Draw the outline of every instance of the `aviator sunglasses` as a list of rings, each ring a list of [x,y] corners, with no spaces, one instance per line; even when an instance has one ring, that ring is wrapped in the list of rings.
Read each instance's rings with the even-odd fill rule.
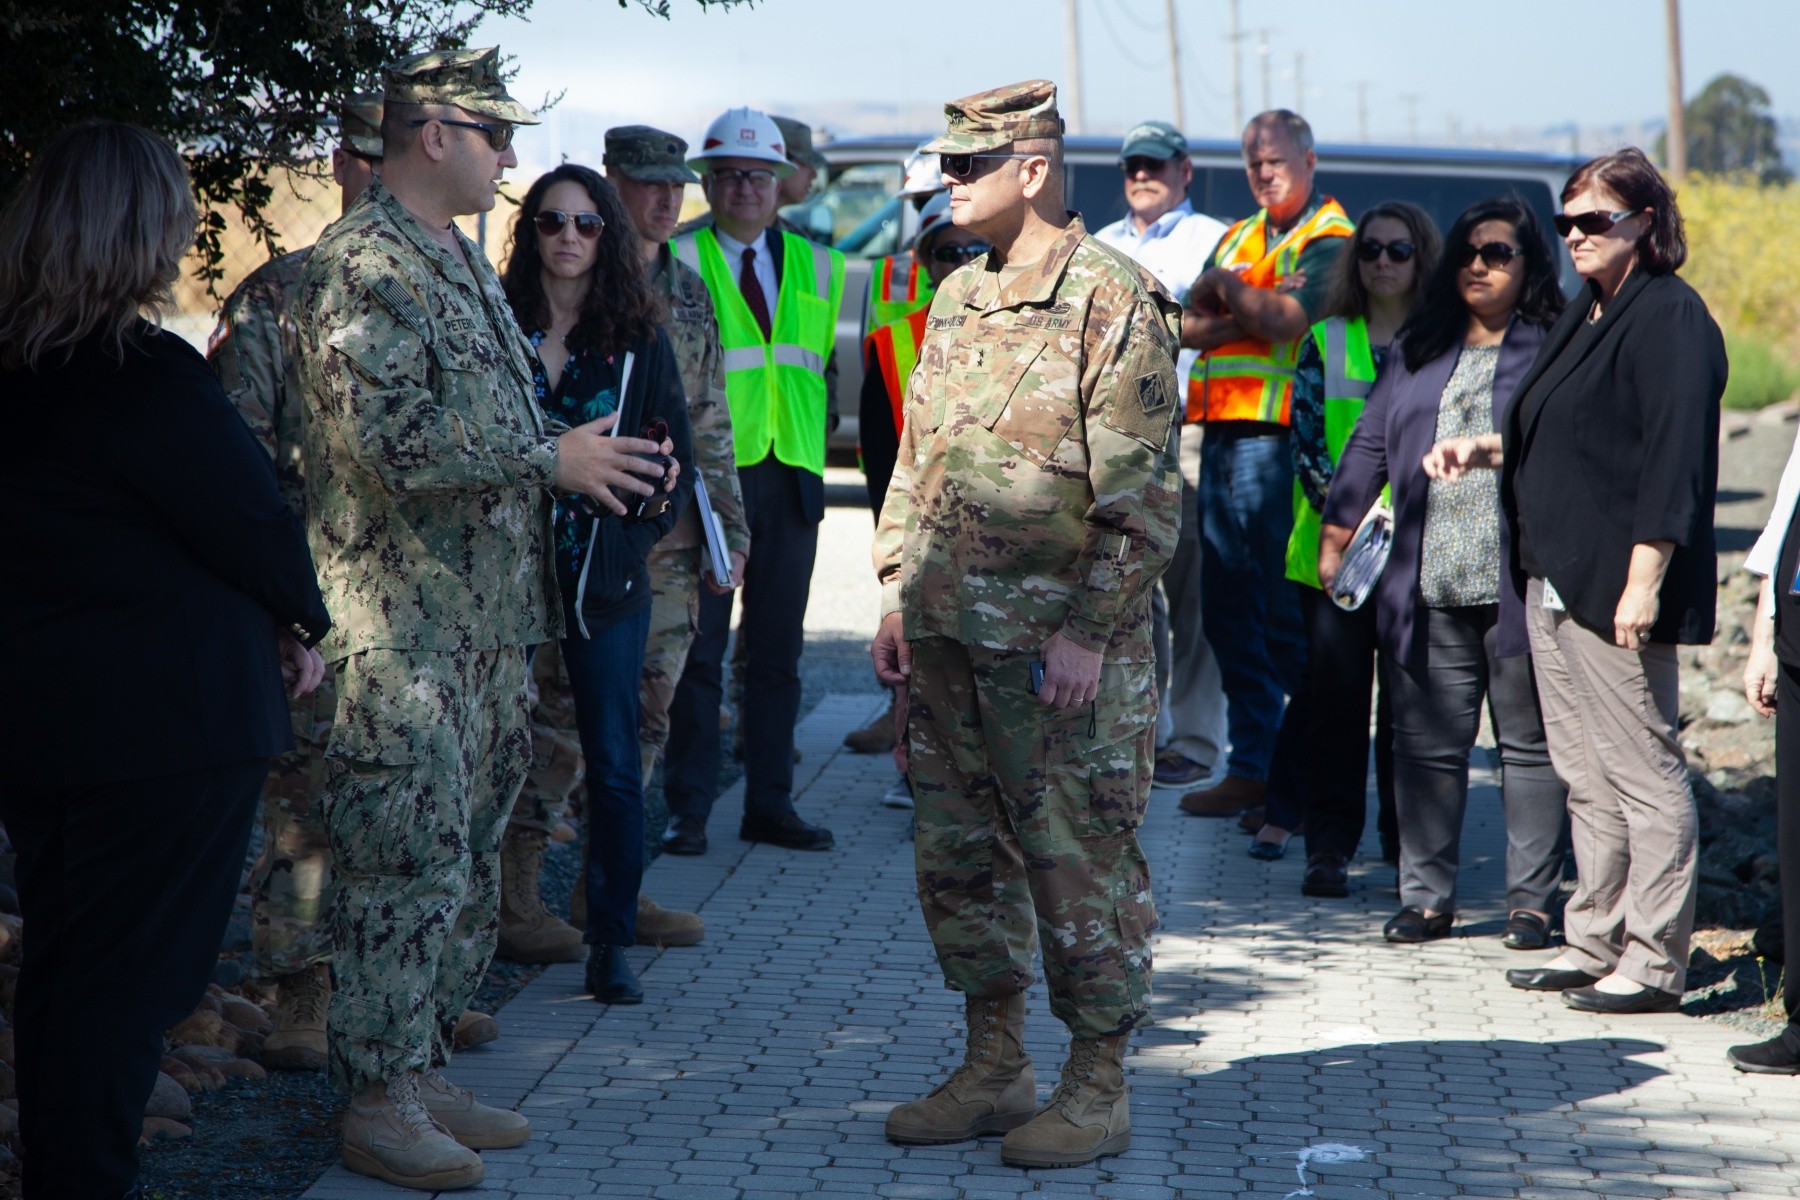
[[[1525,251],[1521,248],[1503,242],[1495,241],[1478,246],[1466,243],[1457,249],[1454,256],[1458,269],[1470,267],[1478,256],[1488,268],[1498,270],[1507,268],[1515,258],[1525,258]]]
[[[1593,211],[1576,214],[1561,213],[1553,216],[1553,222],[1560,236],[1567,237],[1576,229],[1587,235],[1596,236],[1607,232],[1620,222],[1638,214],[1636,209],[1607,213]]]
[[[976,242],[962,245],[941,245],[933,248],[930,255],[933,261],[942,264],[954,264],[961,265],[989,252],[991,246],[985,242]]]
[[[487,123],[434,117],[430,118],[409,119],[406,123],[409,127],[419,127],[434,121],[441,124],[478,130],[484,133],[492,149],[496,151],[504,151],[513,143],[514,127],[511,123]]]
[[[1385,251],[1390,262],[1397,265],[1406,263],[1414,257],[1416,250],[1415,244],[1403,238],[1384,243],[1375,239],[1365,238],[1357,246],[1357,256],[1364,263],[1375,263]]]
[[[586,212],[569,214],[556,210],[543,210],[536,215],[533,222],[538,232],[545,237],[559,236],[569,222],[573,221],[578,235],[584,240],[592,240],[598,237],[606,225],[603,218],[598,213]]]

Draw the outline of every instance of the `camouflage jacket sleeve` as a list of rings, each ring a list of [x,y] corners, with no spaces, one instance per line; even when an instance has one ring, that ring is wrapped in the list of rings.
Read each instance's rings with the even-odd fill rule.
[[[339,425],[348,451],[392,494],[551,487],[557,466],[557,439],[471,417],[492,410],[482,396],[461,394],[483,379],[476,363],[440,362],[440,354],[455,357],[458,348],[429,346],[423,331],[431,326],[421,299],[406,287],[400,266],[370,260],[333,266],[334,281],[316,294],[313,322],[322,333],[319,362],[313,366],[322,392],[314,397],[321,419]]]
[[[689,399],[689,415],[697,465],[706,482],[709,501],[724,527],[728,549],[749,555],[750,535],[738,477],[723,366],[723,355],[714,321],[703,368],[706,381],[704,395]]]
[[[1106,328],[1086,366],[1082,386],[1092,502],[1084,515],[1086,535],[1076,563],[1085,586],[1072,592],[1062,633],[1069,641],[1100,654],[1106,651],[1120,616],[1148,599],[1148,591],[1166,567],[1180,533],[1181,481],[1173,433],[1178,393],[1174,364],[1176,341],[1171,327],[1180,311],[1152,293],[1130,305]]]
[[[283,497],[293,512],[304,513],[303,482],[299,471],[298,404],[290,392],[289,355],[290,345],[283,328],[288,301],[277,280],[254,274],[227,299],[222,313],[219,338],[209,350],[209,360],[230,401],[275,466]]]

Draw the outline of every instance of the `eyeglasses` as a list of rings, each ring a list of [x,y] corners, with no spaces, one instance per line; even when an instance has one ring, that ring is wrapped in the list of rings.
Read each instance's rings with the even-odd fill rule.
[[[1120,161],[1121,172],[1128,178],[1141,173],[1152,175],[1159,174],[1172,163],[1175,159],[1158,159],[1147,156],[1133,156]]]
[[[944,154],[940,155],[940,170],[943,175],[960,182],[966,181],[976,174],[975,161],[980,160],[998,161],[1003,160],[1025,160],[1043,156],[1020,154]]]
[[[1455,253],[1455,260],[1459,269],[1468,268],[1478,256],[1489,269],[1506,269],[1515,258],[1524,258],[1526,254],[1523,248],[1496,241],[1477,246],[1464,243]]]
[[[1620,222],[1638,214],[1638,210],[1625,210],[1607,213],[1593,211],[1576,214],[1555,214],[1553,221],[1559,235],[1566,238],[1576,229],[1587,235],[1594,236],[1606,233]]]
[[[605,220],[598,213],[586,212],[570,214],[557,210],[542,210],[534,217],[534,224],[538,233],[546,237],[555,237],[561,234],[567,225],[572,221],[579,236],[584,240],[592,240],[598,237],[605,227]]]
[[[934,247],[929,254],[933,262],[943,264],[962,264],[973,260],[991,251],[991,245],[983,241],[965,244],[945,244]]]
[[[738,185],[760,188],[773,183],[776,178],[774,172],[764,169],[717,168],[710,172],[711,178],[717,185],[728,187]]]
[[[1364,263],[1375,263],[1385,251],[1390,262],[1397,265],[1406,263],[1414,257],[1417,250],[1413,242],[1403,239],[1398,239],[1385,243],[1375,239],[1365,238],[1357,246],[1357,256]]]
[[[435,121],[441,124],[478,130],[484,133],[491,147],[496,151],[504,151],[512,144],[515,127],[510,123],[486,123],[434,117],[430,118],[409,119],[406,123],[409,127],[419,127]]]

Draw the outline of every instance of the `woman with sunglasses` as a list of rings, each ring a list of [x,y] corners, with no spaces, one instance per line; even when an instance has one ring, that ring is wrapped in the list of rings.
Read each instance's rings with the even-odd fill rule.
[[[587,901],[588,988],[600,1003],[638,1003],[644,994],[623,954],[632,945],[644,859],[644,811],[638,738],[639,684],[650,618],[649,553],[691,497],[693,470],[684,388],[655,294],[647,282],[636,236],[615,189],[591,168],[565,163],[535,181],[521,205],[502,281],[516,317],[539,353],[534,368],[538,401],[550,418],[575,426],[618,413],[616,429],[664,442],[679,468],[671,488],[650,497],[628,497],[623,519],[590,505],[559,501],[555,523],[555,560],[568,627],[560,647],[574,697],[589,794],[583,890]]]
[[[1400,850],[1399,879],[1402,908],[1382,929],[1389,942],[1414,943],[1447,936],[1454,922],[1460,838],[1467,799],[1469,761],[1485,699],[1499,745],[1507,838],[1508,949],[1537,949],[1549,944],[1552,900],[1560,883],[1565,793],[1550,762],[1531,672],[1520,591],[1509,569],[1496,479],[1488,473],[1453,482],[1428,478],[1421,463],[1434,442],[1500,429],[1551,323],[1563,312],[1553,259],[1528,206],[1509,197],[1480,202],[1460,214],[1445,239],[1445,255],[1431,274],[1396,343],[1399,354],[1376,384],[1332,482],[1323,517],[1324,575],[1383,486],[1392,485],[1394,545],[1376,592],[1376,623],[1394,726],[1394,782]]]
[[[1309,643],[1304,693],[1291,700],[1269,802],[1250,852],[1255,858],[1278,858],[1290,834],[1304,823],[1309,859],[1302,894],[1329,897],[1348,896],[1347,866],[1362,836],[1376,646],[1373,605],[1348,613],[1329,601],[1321,589],[1320,516],[1337,462],[1422,282],[1435,268],[1442,245],[1436,227],[1424,210],[1405,202],[1385,202],[1360,217],[1347,254],[1338,256],[1328,283],[1324,317],[1302,342],[1291,395],[1291,439],[1297,485],[1286,575],[1300,587]],[[1383,692],[1377,721],[1376,760],[1384,859],[1394,838],[1391,768],[1391,724]],[[1335,576],[1337,553],[1323,567]]]
[[[1565,910],[1566,949],[1543,967],[1506,973],[1515,988],[1560,991],[1568,1007],[1601,1013],[1674,1012],[1684,991],[1697,881],[1697,817],[1679,740],[1677,645],[1710,643],[1715,621],[1717,560],[1713,526],[1721,398],[1728,373],[1724,342],[1701,297],[1675,274],[1687,257],[1683,223],[1670,186],[1641,151],[1630,147],[1579,166],[1565,186],[1557,225],[1586,286],[1553,331],[1526,379],[1502,435],[1436,447],[1425,465],[1447,479],[1498,461],[1516,568],[1526,577],[1530,641],[1553,761],[1569,792],[1569,812],[1579,883]]]

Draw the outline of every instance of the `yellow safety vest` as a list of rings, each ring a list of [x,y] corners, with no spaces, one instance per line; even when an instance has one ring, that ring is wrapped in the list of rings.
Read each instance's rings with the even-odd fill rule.
[[[769,230],[768,242],[779,236],[783,254],[780,286],[771,318],[771,336],[766,339],[738,288],[736,266],[727,262],[710,225],[671,243],[675,257],[699,273],[713,299],[718,322],[737,463],[740,467],[760,463],[772,452],[781,463],[822,475],[825,461],[828,400],[823,372],[832,350],[842,297],[845,259],[841,253],[790,233]]]
[[[1331,462],[1336,466],[1363,410],[1364,404],[1375,382],[1376,372],[1365,319],[1329,318],[1312,326],[1310,333],[1318,347],[1323,365],[1324,383],[1323,403],[1326,449]],[[1294,521],[1287,552],[1286,577],[1317,589],[1321,586],[1318,569],[1322,516],[1309,502],[1297,478],[1294,484]]]
[[[873,263],[863,330],[865,337],[876,330],[928,306],[935,290],[924,267],[909,253],[882,257]]]

